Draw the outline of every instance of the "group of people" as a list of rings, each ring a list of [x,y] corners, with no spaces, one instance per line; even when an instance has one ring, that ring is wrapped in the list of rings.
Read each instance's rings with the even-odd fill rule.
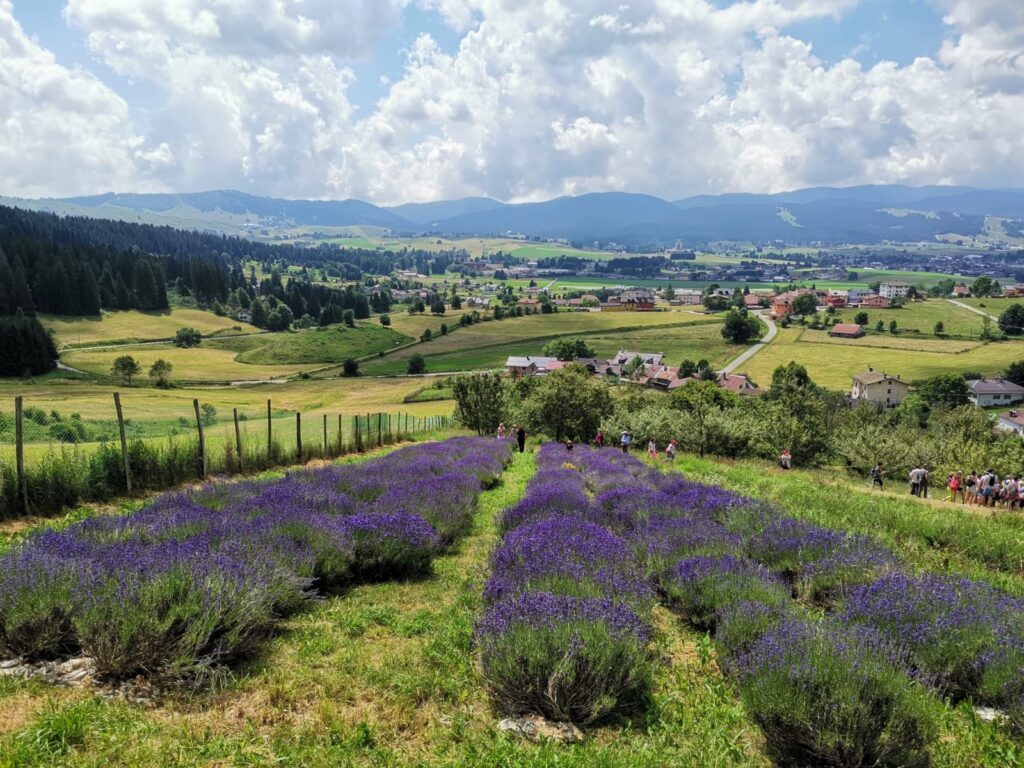
[[[519,452],[522,453],[525,451],[526,436],[526,429],[521,425],[512,425],[510,434],[515,437]],[[498,439],[504,439],[509,434],[504,423],[500,423],[497,432]]]
[[[1024,494],[1024,480],[1013,475],[1000,479],[995,470],[989,469],[980,475],[975,470],[965,477],[961,470],[950,475],[947,480],[947,487],[950,492],[950,501],[956,503],[958,496],[962,503],[994,508],[998,507],[1017,510],[1021,508],[1021,499]]]

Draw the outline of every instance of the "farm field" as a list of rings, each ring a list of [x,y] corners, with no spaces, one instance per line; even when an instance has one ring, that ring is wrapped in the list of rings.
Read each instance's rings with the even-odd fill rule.
[[[899,309],[864,309],[848,308],[838,311],[835,315],[843,322],[852,322],[860,311],[866,312],[869,318],[867,328],[872,330],[879,320],[883,321],[887,333],[891,321],[896,320],[899,329],[904,332],[915,332],[914,336],[935,338],[934,333],[935,324],[941,321],[944,325],[944,334],[948,336],[959,336],[977,339],[981,337],[984,322],[982,316],[942,299],[929,299],[925,301],[911,302]]]
[[[172,344],[128,345],[99,349],[70,350],[63,355],[64,364],[98,375],[108,376],[114,359],[122,355],[132,355],[146,372],[155,359],[164,359],[173,365],[171,380],[178,382],[207,382],[252,381],[285,378],[326,365],[337,364],[350,357],[358,358],[390,349],[410,340],[399,332],[381,326],[375,321],[368,321],[354,329],[342,326],[232,338],[205,339],[200,347],[188,349],[179,348]]]
[[[851,376],[873,367],[899,376],[908,381],[919,380],[950,372],[974,371],[989,375],[1003,371],[1010,363],[1024,358],[1024,341],[988,342],[958,353],[964,342],[949,340],[946,346],[933,351],[911,350],[895,346],[876,347],[853,343],[844,347],[840,344],[818,344],[802,339],[803,329],[791,327],[786,329],[780,328],[778,337],[752,358],[745,366],[755,381],[769,381],[775,367],[794,361],[806,367],[813,380],[820,385],[837,390],[849,390]],[[880,335],[866,337],[874,340],[884,338]],[[898,337],[894,344],[904,341]]]
[[[161,312],[122,311],[104,312],[98,317],[69,317],[43,314],[39,316],[44,326],[52,330],[57,346],[82,345],[166,339],[171,338],[180,327],[193,327],[205,336],[244,333],[261,333],[259,328],[202,310],[183,308],[172,308]]]
[[[687,312],[668,311],[647,313],[621,312],[583,312],[534,315],[475,324],[452,332],[427,343],[403,348],[381,359],[368,360],[361,369],[368,375],[392,375],[404,373],[408,358],[416,352],[428,358],[428,371],[467,370],[478,367],[494,367],[486,362],[495,359],[493,349],[500,346],[503,351],[512,346],[533,349],[558,336],[618,335],[625,330],[679,327],[662,335],[662,347],[671,333],[683,333],[683,326],[693,326],[703,323],[721,323],[720,319]],[[458,367],[447,369],[432,365],[430,360],[444,355],[444,363],[452,362]],[[499,364],[505,360],[502,354]]]
[[[212,690],[171,696],[146,707],[97,695],[89,688],[53,687],[37,681],[0,677],[0,766],[104,765],[126,768],[171,762],[175,765],[431,766],[478,765],[659,767],[670,765],[766,767],[799,723],[794,710],[771,710],[773,699],[757,695],[775,661],[805,684],[776,692],[818,714],[801,734],[826,749],[854,721],[858,739],[873,739],[862,720],[831,716],[845,693],[874,713],[917,724],[888,745],[926,757],[933,768],[981,768],[1020,765],[1024,752],[1007,725],[981,720],[967,703],[949,704],[910,681],[903,669],[859,642],[842,604],[824,621],[785,591],[753,582],[784,568],[785,544],[772,545],[771,527],[762,534],[743,533],[745,571],[725,575],[735,592],[715,590],[680,566],[665,577],[671,600],[656,600],[635,581],[660,559],[712,568],[730,561],[722,554],[692,557],[692,552],[732,552],[737,540],[714,520],[736,490],[773,501],[798,520],[785,523],[789,535],[823,537],[840,550],[851,542],[841,531],[869,531],[876,538],[857,545],[896,557],[898,574],[880,577],[916,587],[920,568],[938,576],[970,577],[979,595],[989,595],[986,581],[1020,595],[1020,568],[983,559],[987,542],[1004,541],[1012,523],[972,517],[962,509],[881,494],[800,469],[784,474],[758,462],[717,462],[683,455],[677,465],[689,479],[662,476],[614,451],[576,453],[568,470],[561,445],[514,456],[497,486],[469,491],[479,499],[453,543],[423,558],[421,533],[373,579],[359,579],[313,603],[291,608],[267,641],[246,649],[243,661]],[[584,736],[579,744],[534,743],[498,730],[497,721],[508,713],[497,684],[504,670],[523,683],[530,666],[500,664],[503,638],[532,651],[531,663],[550,674],[572,641],[578,664],[603,664],[597,649],[636,649],[636,654],[612,659],[614,675],[597,679],[592,695],[573,700],[584,706],[626,706],[631,715],[588,724],[574,711]],[[752,590],[782,617],[746,630],[769,656],[735,666],[734,637],[703,625],[693,600],[726,607]],[[633,508],[620,505],[615,489],[626,481],[634,498],[659,486],[697,518],[666,511],[659,528],[622,529]],[[367,531],[386,516],[383,500],[350,520],[331,507],[324,517]],[[214,523],[249,509],[248,496],[225,488]],[[364,473],[395,488],[400,466],[372,458]],[[592,509],[564,519],[554,489],[567,498],[601,499]],[[594,597],[609,589],[595,570],[595,557],[617,576],[615,609]],[[635,567],[627,545],[653,533],[669,547],[650,549]],[[817,668],[800,651],[831,652],[831,684],[814,677]],[[322,475],[272,481],[300,500],[303,483],[323,488]],[[360,477],[360,462],[348,460],[337,475],[343,484]],[[883,691],[850,683],[881,670]],[[622,681],[645,689],[642,700],[622,700]],[[776,711],[782,727],[763,734],[756,723]],[[548,589],[555,600],[533,604],[518,595]],[[871,566],[850,572],[854,584],[879,578]],[[549,690],[553,703],[572,692],[568,681]],[[857,603],[857,621],[872,622],[871,604]],[[414,553],[422,559],[413,577],[400,572]],[[587,622],[559,605],[588,605]],[[306,518],[301,501],[287,510],[302,527]],[[520,684],[528,712],[539,711],[527,685]],[[166,501],[147,521],[156,524],[175,504]],[[933,638],[930,613],[920,617],[925,637]],[[138,608],[120,607],[114,616],[140,613]],[[368,535],[361,551],[371,553],[375,536]],[[550,619],[537,624],[528,610]],[[626,675],[643,667],[650,677]]]

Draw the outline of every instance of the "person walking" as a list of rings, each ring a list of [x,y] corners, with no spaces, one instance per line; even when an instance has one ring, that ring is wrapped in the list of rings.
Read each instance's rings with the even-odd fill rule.
[[[500,441],[506,437],[506,428],[503,422],[499,424],[497,432],[497,437]]]
[[[964,480],[964,503],[970,505],[975,504],[977,499],[978,481],[978,475],[976,469]]]
[[[657,460],[657,451],[656,442],[653,438],[648,442],[647,451],[648,455],[651,460]]]
[[[605,438],[603,430],[599,430],[596,436],[594,441],[597,448],[601,448],[604,446]]]
[[[666,458],[669,462],[673,462],[676,456],[677,450],[677,441],[674,439],[672,439],[665,448]]]
[[[923,463],[920,468],[919,483],[919,493],[921,497],[928,498],[930,475],[926,466]]]
[[[962,502],[963,498],[963,480],[962,471],[957,470],[948,478],[947,486],[950,492],[950,503],[956,503],[957,496],[960,495]]]
[[[914,496],[919,496],[920,492],[921,472],[920,468],[915,466],[909,473],[909,484],[910,494]]]
[[[873,486],[877,486],[878,488],[883,489],[883,478],[885,473],[881,462],[877,462],[870,472]]]
[[[525,429],[521,424],[515,428],[515,432],[518,448],[520,453],[525,453],[526,433]]]
[[[780,467],[785,470],[791,469],[792,463],[792,459],[790,451],[789,452],[788,448],[782,451],[780,458]]]
[[[622,431],[620,439],[620,443],[621,449],[624,454],[628,453],[631,437],[627,431]]]

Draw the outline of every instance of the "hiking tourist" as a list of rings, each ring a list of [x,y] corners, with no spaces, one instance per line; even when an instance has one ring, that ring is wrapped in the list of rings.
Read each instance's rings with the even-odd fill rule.
[[[627,431],[622,431],[620,439],[620,443],[621,449],[624,454],[628,453],[631,437]]]
[[[881,462],[877,462],[870,472],[873,485],[883,489],[883,482],[884,470]]]
[[[519,426],[515,428],[515,432],[518,448],[520,453],[525,453],[526,431],[522,425]]]

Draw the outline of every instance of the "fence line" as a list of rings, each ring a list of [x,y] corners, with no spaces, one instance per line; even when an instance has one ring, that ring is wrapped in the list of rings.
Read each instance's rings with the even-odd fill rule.
[[[416,417],[406,412],[353,414],[347,426],[343,414],[338,413],[336,432],[332,439],[328,412],[322,412],[322,440],[303,440],[301,412],[295,411],[293,442],[289,442],[288,428],[276,428],[272,399],[267,399],[266,445],[245,426],[250,419],[236,407],[227,421],[218,422],[213,408],[194,398],[189,419],[182,414],[171,425],[171,433],[146,435],[140,423],[130,421],[131,405],[122,403],[120,393],[113,393],[115,422],[82,419],[77,413],[70,416],[25,407],[23,397],[16,397],[14,420],[0,413],[0,434],[14,427],[15,462],[12,467],[8,456],[0,456],[0,520],[31,514],[52,514],[86,501],[104,501],[145,491],[159,490],[190,480],[203,480],[211,474],[233,475],[319,459],[329,459],[386,445],[420,434],[455,427],[455,420],[450,416]],[[26,463],[26,446],[50,443],[45,452]],[[98,439],[87,439],[98,424],[104,425]],[[277,419],[287,426],[288,412],[281,412]],[[109,432],[116,422],[116,433]]]

